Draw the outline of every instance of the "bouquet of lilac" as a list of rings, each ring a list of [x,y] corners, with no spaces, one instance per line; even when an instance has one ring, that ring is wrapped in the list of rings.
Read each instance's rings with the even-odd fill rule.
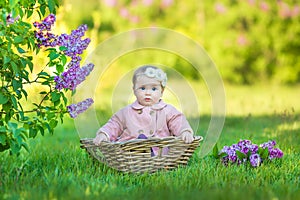
[[[216,144],[215,148],[214,146],[213,152],[213,156],[221,160],[223,164],[228,165],[229,163],[233,163],[240,164],[250,162],[251,166],[256,167],[260,166],[260,164],[268,160],[272,160],[277,158],[281,158],[283,156],[283,152],[278,148],[275,148],[276,142],[273,140],[263,143],[259,145],[254,144],[249,140],[240,140],[237,144],[233,144],[230,146],[224,146],[219,152]]]

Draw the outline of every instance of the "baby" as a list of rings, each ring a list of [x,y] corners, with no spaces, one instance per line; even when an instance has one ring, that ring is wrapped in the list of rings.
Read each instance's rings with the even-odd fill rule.
[[[179,137],[186,143],[190,143],[194,140],[193,131],[190,126],[184,115],[171,105],[165,103],[161,98],[166,87],[167,77],[165,73],[160,69],[154,66],[150,66],[146,65],[139,68],[135,71],[132,79],[133,85],[133,89],[136,100],[134,103],[123,108],[114,114],[107,123],[98,130],[96,136],[93,141],[97,146],[103,141],[125,141],[138,138],[143,139],[151,137],[163,137],[174,136]]]

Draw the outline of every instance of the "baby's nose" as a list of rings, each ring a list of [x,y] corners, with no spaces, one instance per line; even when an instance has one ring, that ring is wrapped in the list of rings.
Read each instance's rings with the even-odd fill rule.
[[[151,94],[151,90],[150,89],[146,89],[145,93],[147,94]]]

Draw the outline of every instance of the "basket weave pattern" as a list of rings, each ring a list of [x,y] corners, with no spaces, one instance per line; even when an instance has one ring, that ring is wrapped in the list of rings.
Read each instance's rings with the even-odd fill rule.
[[[176,168],[180,165],[186,165],[197,147],[199,146],[199,143],[204,139],[200,136],[196,136],[193,142],[189,144],[184,143],[181,139],[173,137],[140,139],[132,140],[124,142],[103,142],[99,145],[95,145],[93,142],[93,139],[89,138],[81,139],[81,148],[86,149],[88,153],[99,161],[113,168],[122,172],[131,173],[145,173],[143,172],[152,173],[158,171],[156,170],[164,169],[168,170]],[[158,147],[159,149],[158,154],[154,156],[150,154],[153,147]],[[170,151],[165,155],[162,154],[162,149],[167,147]]]

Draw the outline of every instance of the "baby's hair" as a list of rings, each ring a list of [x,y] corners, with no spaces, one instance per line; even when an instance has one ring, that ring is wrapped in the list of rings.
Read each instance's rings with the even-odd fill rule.
[[[167,78],[165,73],[159,68],[155,66],[149,65],[145,65],[140,67],[135,70],[132,80],[133,85],[135,85],[136,81],[137,81],[137,77],[141,75],[145,75],[149,77],[152,77],[158,79],[158,81],[160,81],[163,88],[167,85],[166,84]],[[149,71],[149,68],[153,70]],[[150,71],[150,75],[149,73]]]

